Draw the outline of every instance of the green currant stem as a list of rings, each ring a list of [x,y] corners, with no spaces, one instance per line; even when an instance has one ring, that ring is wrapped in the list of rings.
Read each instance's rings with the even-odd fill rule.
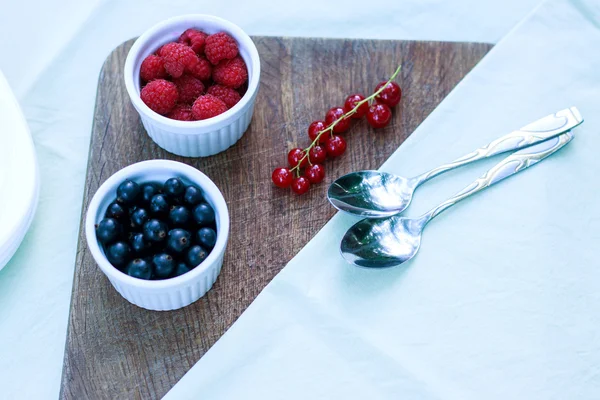
[[[340,117],[334,121],[327,127],[319,132],[315,138],[308,147],[304,149],[304,156],[299,160],[297,165],[293,167],[290,171],[296,171],[297,176],[299,176],[299,171],[302,164],[304,160],[308,158],[307,162],[311,165],[313,164],[310,161],[309,155],[309,151],[318,143],[322,135],[329,131],[333,135],[333,128],[342,120],[349,117],[355,113],[363,104],[368,103],[382,92],[388,84],[394,80],[402,69],[400,64],[395,71],[385,84],[372,94],[364,99],[357,103],[353,109],[344,114]]]

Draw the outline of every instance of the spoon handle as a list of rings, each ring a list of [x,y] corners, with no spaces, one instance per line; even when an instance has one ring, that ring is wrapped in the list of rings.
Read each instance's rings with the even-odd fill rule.
[[[417,186],[443,173],[470,163],[505,152],[521,149],[546,140],[568,131],[582,123],[583,119],[576,107],[571,107],[549,115],[525,126],[519,130],[512,132],[493,141],[487,145],[478,149],[447,164],[440,166],[414,178]]]
[[[519,172],[539,162],[558,151],[572,140],[573,136],[572,132],[565,133],[533,146],[521,150],[509,156],[493,167],[482,176],[451,198],[445,201],[422,216],[419,220],[425,224],[445,210],[462,200],[491,186],[498,182]]]

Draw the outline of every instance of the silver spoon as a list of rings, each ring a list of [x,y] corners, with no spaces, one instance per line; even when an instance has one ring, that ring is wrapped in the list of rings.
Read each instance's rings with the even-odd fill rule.
[[[452,162],[433,169],[414,178],[406,178],[385,172],[373,171],[361,171],[348,174],[339,178],[330,185],[328,192],[328,198],[332,205],[342,211],[352,214],[369,218],[379,218],[398,214],[407,208],[417,187],[427,181],[443,173],[470,163],[502,153],[516,150],[530,146],[561,134],[581,124],[583,119],[577,108],[571,107],[545,117],[505,136],[497,139],[485,146]]]
[[[410,218],[395,216],[385,218],[369,219],[363,219],[350,228],[346,233],[341,242],[341,254],[349,262],[357,266],[371,268],[383,268],[395,266],[403,263],[414,257],[420,246],[422,232],[427,223],[442,212],[460,201],[484,189],[537,163],[556,152],[572,140],[573,135],[570,131],[539,144],[524,149],[509,156],[493,167],[482,176],[454,196],[434,208],[420,217]]]

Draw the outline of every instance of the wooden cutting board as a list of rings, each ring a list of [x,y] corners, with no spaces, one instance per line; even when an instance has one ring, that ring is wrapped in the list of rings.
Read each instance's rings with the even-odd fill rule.
[[[211,291],[197,302],[183,309],[169,312],[153,312],[136,307],[120,297],[96,265],[87,248],[82,222],[77,254],[60,398],[77,399],[143,399],[160,398],[190,369],[233,323],[265,286],[335,213],[325,197],[328,184],[336,177],[355,170],[378,168],[489,50],[490,44],[464,43],[254,37],[261,59],[262,76],[253,119],[249,129],[238,143],[223,153],[204,159],[184,158],[172,155],[155,145],[145,132],[127,94],[122,76],[124,62],[133,40],[124,43],[109,55],[100,74],[83,205],[82,221],[91,198],[101,183],[118,170],[130,164],[147,159],[171,159],[191,164],[209,176],[222,191],[231,213],[231,236],[221,274]],[[311,121],[322,118],[330,107],[342,104],[346,95],[356,92],[369,94],[377,83],[388,78],[400,62],[404,66],[398,81],[403,90],[403,99],[394,111],[393,120],[387,128],[373,132],[364,120],[356,123],[346,135],[349,148],[343,157],[326,163],[327,178],[303,197],[275,188],[269,179],[273,168],[285,165],[287,152],[292,148],[309,144],[306,131]]]

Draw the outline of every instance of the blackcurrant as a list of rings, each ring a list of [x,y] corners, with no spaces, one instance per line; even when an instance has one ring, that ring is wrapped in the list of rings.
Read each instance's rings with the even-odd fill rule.
[[[203,196],[201,190],[195,186],[191,185],[186,187],[184,194],[184,203],[188,204],[193,206],[198,204],[203,201]]]
[[[217,239],[217,234],[212,228],[204,227],[197,231],[196,238],[197,242],[204,247],[209,249],[213,248],[215,244]]]
[[[109,205],[106,211],[105,216],[107,218],[111,218],[115,219],[119,221],[123,221],[127,216],[127,212],[125,208],[119,203],[115,201]]]
[[[154,183],[145,183],[141,185],[141,187],[142,199],[141,199],[144,204],[149,205],[151,200],[153,196],[160,193],[161,189],[158,184]]]
[[[191,234],[187,231],[183,229],[174,229],[168,232],[168,236],[167,243],[166,247],[168,251],[178,254],[182,253],[191,246]]]
[[[150,263],[143,259],[138,258],[133,260],[128,263],[125,269],[125,273],[133,277],[141,279],[150,280],[152,273],[152,268]]]
[[[157,194],[152,197],[150,204],[150,212],[155,215],[160,216],[165,216],[168,212],[170,207],[166,196],[162,194]]]
[[[130,246],[124,242],[121,241],[110,244],[106,250],[106,256],[109,262],[115,267],[120,268],[124,266],[129,260],[131,252]]]
[[[145,239],[143,233],[134,233],[130,239],[130,245],[133,251],[137,255],[142,256],[147,254],[151,250],[152,246],[152,242]]]
[[[117,201],[123,204],[129,205],[133,205],[137,200],[140,194],[140,186],[135,182],[131,180],[127,179],[117,187]]]
[[[199,245],[195,245],[190,248],[187,253],[185,258],[187,264],[191,269],[197,266],[208,257],[208,252],[204,248]]]
[[[191,218],[191,214],[188,208],[184,206],[172,206],[169,212],[169,222],[172,226],[177,227],[181,227],[186,226],[190,222]]]
[[[154,274],[157,278],[162,279],[169,277],[173,272],[175,268],[175,261],[172,256],[166,253],[160,253],[155,255],[152,259],[153,270]]]
[[[170,196],[174,198],[178,198],[183,194],[185,190],[185,186],[181,179],[174,177],[176,178],[171,178],[167,180],[164,184],[164,192]]]
[[[183,262],[178,262],[180,263],[177,263],[174,274],[174,276],[179,276],[184,274],[190,271],[190,269],[187,265],[187,264]]]
[[[103,244],[108,244],[116,240],[120,235],[122,231],[122,227],[115,219],[111,218],[105,218],[97,225],[96,230],[96,235],[99,242]]]
[[[145,239],[151,242],[161,242],[166,240],[168,232],[167,224],[163,222],[156,219],[151,219],[145,223],[143,229],[143,234]]]
[[[133,211],[130,218],[131,226],[131,227],[135,229],[141,229],[146,222],[147,222],[149,218],[149,214],[147,210],[144,208],[138,208]]]
[[[204,202],[196,206],[193,211],[193,215],[195,220],[199,226],[207,226],[215,221],[215,214],[213,209],[208,203]]]

